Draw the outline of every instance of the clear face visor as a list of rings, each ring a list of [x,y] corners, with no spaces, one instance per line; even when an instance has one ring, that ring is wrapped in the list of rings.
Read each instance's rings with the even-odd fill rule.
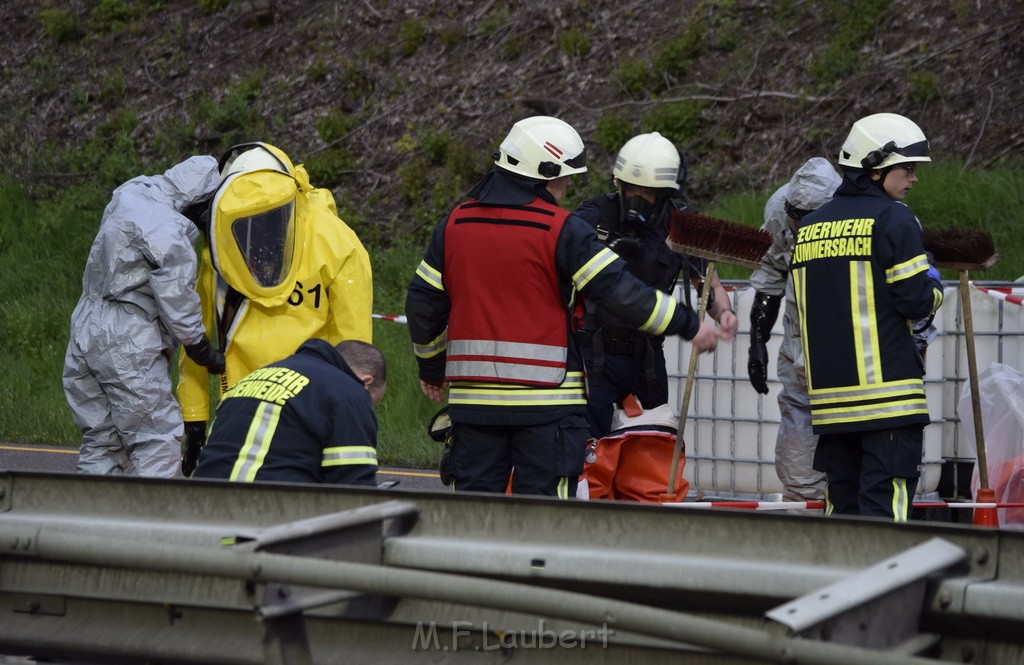
[[[214,216],[211,233],[214,266],[229,285],[247,297],[272,307],[287,298],[295,279],[294,273],[303,242],[301,219],[303,209],[293,178],[276,172],[262,171],[253,173],[232,175],[225,183],[215,199]]]
[[[294,250],[293,220],[294,216],[294,202],[289,202],[284,206],[249,217],[244,217],[234,221],[231,226],[231,231],[238,248],[248,267],[251,274],[260,286],[271,287],[281,284],[290,271]]]

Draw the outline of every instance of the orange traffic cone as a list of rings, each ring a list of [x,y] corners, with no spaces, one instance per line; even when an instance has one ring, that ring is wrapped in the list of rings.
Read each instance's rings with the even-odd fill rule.
[[[999,528],[997,508],[974,508],[973,525],[994,528]],[[978,488],[977,495],[975,501],[979,503],[996,503],[996,499],[994,490],[989,488]]]

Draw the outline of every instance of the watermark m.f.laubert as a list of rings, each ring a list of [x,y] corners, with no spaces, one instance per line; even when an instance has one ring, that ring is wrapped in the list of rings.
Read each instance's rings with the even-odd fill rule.
[[[556,631],[546,626],[545,619],[539,619],[537,630],[506,631],[492,629],[485,620],[477,628],[472,621],[453,621],[450,626],[433,622],[416,622],[411,649],[416,650],[456,651],[461,650],[489,651],[503,649],[560,649],[607,648],[609,637],[615,633],[605,623],[599,628],[571,629]]]

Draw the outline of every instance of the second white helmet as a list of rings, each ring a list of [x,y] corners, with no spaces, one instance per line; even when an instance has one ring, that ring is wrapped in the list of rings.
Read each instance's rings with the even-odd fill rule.
[[[672,142],[656,132],[634,136],[624,144],[617,155],[613,169],[613,175],[619,181],[645,187],[679,189],[678,177],[680,165],[680,156]]]
[[[540,180],[552,180],[559,177],[582,173],[587,170],[585,148],[581,136],[567,123],[551,116],[533,116],[515,123],[495,155],[495,164],[510,172]]]
[[[841,149],[838,162],[843,166],[867,169],[880,169],[902,163],[915,162],[931,162],[928,140],[917,124],[902,115],[891,113],[879,113],[862,118],[855,122]]]

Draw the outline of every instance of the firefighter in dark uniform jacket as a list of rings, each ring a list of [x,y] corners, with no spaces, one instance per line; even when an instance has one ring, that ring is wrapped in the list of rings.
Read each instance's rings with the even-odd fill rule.
[[[344,341],[335,346],[315,337],[303,343],[293,355],[254,371],[243,378],[225,394],[217,409],[208,439],[192,477],[222,479],[241,482],[278,481],[376,486],[377,455],[376,450],[377,422],[372,408],[382,399],[386,385],[386,365],[382,353],[370,344],[354,340]]]
[[[670,228],[671,207],[689,208],[673,198],[679,195],[686,174],[679,153],[671,141],[654,132],[636,136],[625,143],[617,155],[613,169],[617,192],[592,198],[582,203],[575,213],[596,229],[598,238],[622,257],[631,273],[643,282],[671,295],[681,270],[697,289],[703,288],[706,260],[680,255],[665,244]],[[624,324],[619,318],[587,300],[585,323],[580,335],[589,381],[587,413],[591,436],[599,439],[609,433],[615,406],[632,393],[646,410],[668,403],[668,379],[663,347],[665,335],[651,335]],[[738,327],[738,320],[732,310],[726,293],[715,273],[708,308],[709,315],[720,324],[727,339],[731,339]],[[683,292],[689,299],[689,289]]]
[[[698,322],[694,312],[632,277],[616,254],[600,243],[590,225],[558,206],[570,183],[569,176],[586,171],[583,141],[571,126],[553,117],[535,116],[516,123],[496,153],[496,167],[436,229],[408,290],[406,311],[424,393],[436,402],[442,401],[450,384],[449,413],[454,427],[448,470],[456,491],[504,492],[511,476],[513,493],[574,497],[577,479],[582,470],[587,436],[585,379],[582,360],[572,332],[577,291],[613,312],[630,325],[654,334],[683,334],[701,350],[711,351],[721,335],[715,327]]]
[[[922,245],[920,225],[912,210],[901,201],[916,181],[915,164],[930,161],[927,138],[917,125],[903,116],[882,112],[855,122],[838,156],[844,179],[831,202],[801,218],[791,269],[803,343],[813,430],[819,437],[813,468],[826,473],[826,512],[878,516],[905,522],[920,474],[923,451],[923,427],[930,422],[923,384],[923,365],[916,352],[910,322],[929,317],[942,303],[942,285]]]

